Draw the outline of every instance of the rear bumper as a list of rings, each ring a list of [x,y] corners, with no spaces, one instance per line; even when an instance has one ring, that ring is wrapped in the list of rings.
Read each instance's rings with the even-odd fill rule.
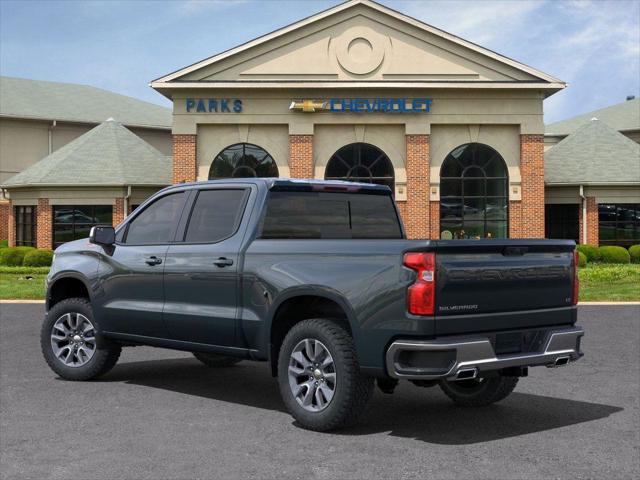
[[[532,352],[497,355],[489,337],[481,335],[465,336],[450,336],[428,341],[398,340],[392,343],[386,352],[386,370],[391,377],[401,379],[456,379],[473,378],[485,372],[499,370],[512,367],[539,366],[556,366],[563,365],[581,358],[580,341],[585,332],[580,326],[560,328],[551,328],[547,330],[540,348]]]

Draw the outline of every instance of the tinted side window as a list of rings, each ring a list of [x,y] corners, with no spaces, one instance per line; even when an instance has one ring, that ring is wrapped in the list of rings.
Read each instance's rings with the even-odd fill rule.
[[[347,239],[351,238],[362,239],[395,239],[402,238],[400,225],[390,195],[384,195],[313,192],[275,192],[269,194],[267,212],[263,221],[261,238],[276,239]]]
[[[350,195],[350,207],[353,238],[366,239],[397,239],[402,237],[399,221],[390,195]]]
[[[229,237],[235,233],[243,212],[248,191],[244,189],[233,189],[221,190],[204,190],[199,192],[189,221],[184,241],[193,243],[208,242],[217,242]]]
[[[126,244],[157,244],[168,243],[172,240],[173,234],[179,220],[183,205],[184,197],[184,192],[180,192],[162,197],[145,208],[128,226],[125,241]]]

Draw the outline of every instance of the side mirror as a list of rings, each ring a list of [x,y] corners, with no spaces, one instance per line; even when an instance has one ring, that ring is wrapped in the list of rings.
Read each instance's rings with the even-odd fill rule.
[[[95,226],[91,228],[89,239],[90,243],[109,246],[115,244],[115,229],[111,226]]]

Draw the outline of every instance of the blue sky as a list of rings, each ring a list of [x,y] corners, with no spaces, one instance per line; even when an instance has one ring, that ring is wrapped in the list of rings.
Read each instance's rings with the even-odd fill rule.
[[[3,75],[89,84],[163,105],[170,105],[166,99],[148,87],[150,80],[339,3],[335,0],[220,0],[56,1],[0,0],[0,71]],[[471,0],[381,0],[383,4],[565,80],[570,84],[568,88],[545,101],[545,120],[551,122],[623,101],[627,95],[640,95],[640,0]]]

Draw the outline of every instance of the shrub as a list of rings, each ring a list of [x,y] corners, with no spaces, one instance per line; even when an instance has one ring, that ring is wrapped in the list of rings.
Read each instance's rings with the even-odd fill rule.
[[[3,248],[7,248],[8,246],[8,240],[0,240],[0,249]]]
[[[53,251],[45,249],[38,249],[26,253],[23,260],[23,266],[28,267],[44,267],[51,266],[53,257]]]
[[[612,264],[630,264],[630,255],[628,251],[624,248],[619,246],[600,246],[599,249],[602,262]]]
[[[597,262],[601,260],[601,255],[599,250],[597,246],[586,244],[581,244],[576,247],[578,251],[584,254],[587,258],[587,262]]]
[[[629,248],[629,252],[631,261],[633,263],[640,263],[640,244],[638,245],[634,245]]]
[[[582,252],[578,252],[579,261],[578,264],[579,268],[581,268],[586,267],[587,263],[587,259],[586,255]]]
[[[28,250],[25,251],[24,247],[12,247],[0,249],[0,265],[7,266],[21,266],[23,262],[24,257]],[[31,250],[35,250],[32,247]]]

